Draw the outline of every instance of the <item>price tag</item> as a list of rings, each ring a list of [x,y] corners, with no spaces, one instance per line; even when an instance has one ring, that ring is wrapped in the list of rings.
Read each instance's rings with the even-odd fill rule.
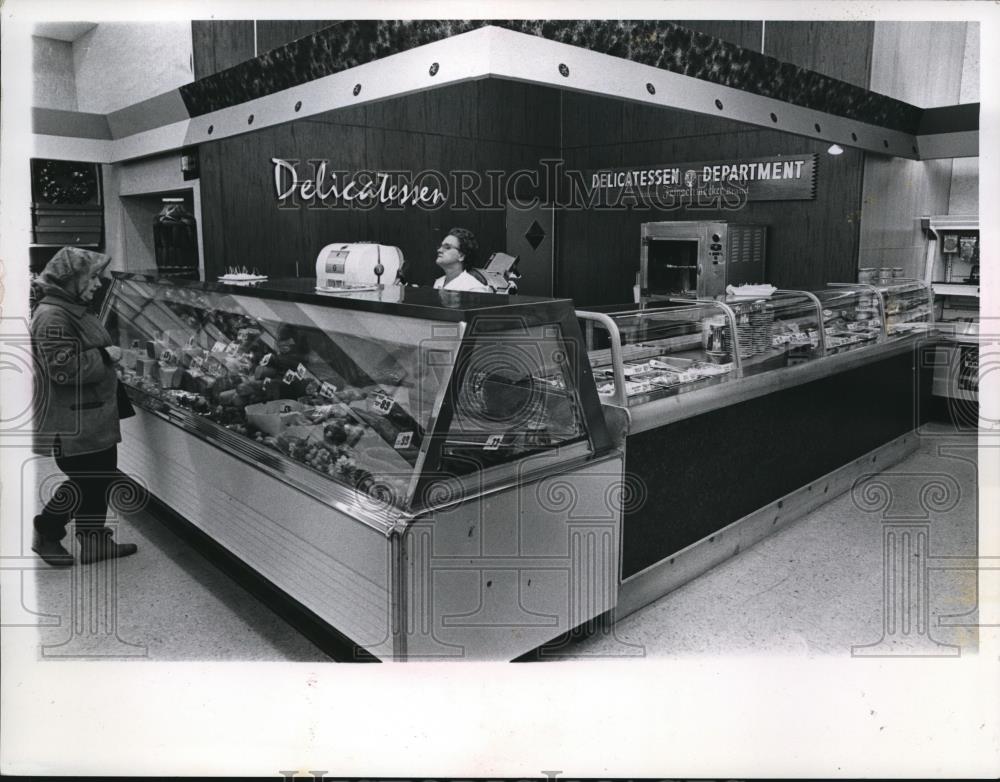
[[[262,386],[265,390],[266,389],[272,384],[272,379],[270,378],[265,378],[263,382]]]
[[[170,363],[174,361],[174,355],[171,350],[167,349],[162,352],[161,357],[161,361],[165,363]]]
[[[264,355],[260,361],[259,366],[265,367],[269,365],[271,361],[274,354],[269,352],[268,354]]]
[[[409,448],[412,442],[414,433],[410,431],[398,433],[394,443],[394,448],[398,450],[399,449]]]
[[[491,451],[496,451],[501,447],[504,435],[500,434],[495,434],[488,437],[484,445],[484,450]]]
[[[337,399],[336,395],[337,387],[327,381],[323,381],[320,386],[319,391],[320,395],[329,399]]]
[[[291,405],[286,404],[281,406],[280,412],[283,413],[287,413],[292,412],[292,409]]]
[[[308,372],[307,368],[301,363],[299,363],[296,369],[296,372],[299,378],[299,379],[303,379],[307,376]]]
[[[216,341],[212,348],[211,352],[224,352],[226,349],[226,345],[221,341]]]
[[[225,348],[225,353],[231,356],[235,356],[239,349],[239,345],[235,342],[230,342]]]
[[[394,403],[391,398],[382,393],[377,393],[368,398],[370,411],[382,416],[388,415],[391,410]]]

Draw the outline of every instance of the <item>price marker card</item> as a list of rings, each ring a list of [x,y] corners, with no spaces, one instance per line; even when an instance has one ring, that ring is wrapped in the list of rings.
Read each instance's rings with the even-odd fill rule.
[[[288,369],[283,378],[283,382],[290,385],[300,380],[299,376],[294,370]]]
[[[224,342],[217,340],[214,344],[212,348],[211,352],[225,352],[226,348],[226,344]]]
[[[299,363],[296,369],[296,372],[299,378],[299,379],[303,379],[307,376],[308,372],[307,368],[301,363]]]
[[[232,356],[236,355],[239,349],[239,345],[235,342],[232,342],[225,346],[225,351],[228,355]]]
[[[274,353],[268,353],[262,357],[259,363],[260,366],[265,367],[269,365],[273,357]]]
[[[499,450],[503,443],[503,434],[495,434],[488,437],[484,445],[484,450],[491,451]]]
[[[369,407],[370,411],[383,416],[388,415],[391,410],[394,403],[393,399],[382,393],[377,393],[369,398]]]
[[[394,443],[394,448],[398,450],[411,447],[414,432],[410,431],[398,433]]]
[[[337,387],[328,381],[323,381],[319,389],[319,394],[324,397],[330,399],[335,400],[336,398]]]

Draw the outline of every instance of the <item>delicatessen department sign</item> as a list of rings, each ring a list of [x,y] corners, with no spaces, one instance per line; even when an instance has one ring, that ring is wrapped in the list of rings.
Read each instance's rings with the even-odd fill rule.
[[[662,164],[616,169],[595,170],[590,174],[590,187],[606,196],[625,197],[686,198],[700,202],[708,200],[722,200],[728,205],[748,201],[789,200],[809,200],[815,198],[817,154],[810,154]]]

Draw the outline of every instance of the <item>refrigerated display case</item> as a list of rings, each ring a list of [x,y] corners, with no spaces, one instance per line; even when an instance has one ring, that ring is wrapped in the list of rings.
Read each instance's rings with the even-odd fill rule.
[[[785,366],[801,364],[823,356],[825,339],[821,326],[821,310],[818,299],[811,293],[786,290],[777,290],[767,296],[728,296],[722,300],[732,310],[736,326],[736,342],[741,359],[741,377]]]
[[[850,487],[871,463],[890,464],[915,448],[914,425],[927,420],[931,375],[925,370],[927,351],[935,349],[933,334],[923,341],[896,327],[890,339],[884,334],[886,302],[903,321],[923,314],[921,286],[893,285],[883,291],[873,285],[832,285],[818,293],[776,290],[768,296],[727,297],[721,300],[660,300],[641,307],[623,305],[578,312],[608,423],[623,430],[626,475],[640,488],[641,500],[625,506],[622,522],[622,582],[616,614],[622,617],[699,575]],[[679,360],[720,373],[673,383],[661,376],[676,373]]]
[[[832,284],[825,289],[814,293],[822,307],[826,355],[834,355],[874,344],[882,338],[884,320],[883,303],[876,287],[863,284]]]
[[[716,301],[662,300],[647,308],[606,307],[601,311],[577,311],[585,337],[589,360],[601,400],[625,407],[687,392],[727,381],[739,375],[740,356],[733,354],[732,346],[736,344],[734,315],[730,309]]]
[[[899,280],[892,284],[876,286],[882,299],[885,322],[885,331],[887,338],[915,332],[925,333],[934,323],[933,290],[929,284],[918,280]]]
[[[617,569],[595,569],[576,557],[578,539],[595,539],[608,562],[616,562],[618,511],[606,496],[621,478],[621,455],[610,441],[570,301],[521,298],[398,287],[334,297],[315,292],[314,280],[298,280],[243,287],[117,273],[103,309],[105,323],[123,352],[119,373],[140,413],[123,422],[122,467],[164,502],[357,645],[382,658],[449,657],[510,659],[614,606]],[[562,502],[556,484],[573,495],[569,506]],[[570,593],[594,598],[581,605]],[[523,555],[524,569],[509,569]]]

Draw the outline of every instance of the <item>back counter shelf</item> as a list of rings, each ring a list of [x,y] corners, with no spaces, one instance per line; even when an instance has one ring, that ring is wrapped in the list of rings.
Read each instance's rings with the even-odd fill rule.
[[[570,301],[393,287],[344,295],[317,294],[311,280],[269,281],[250,287],[117,274],[102,309],[105,323],[123,351],[120,374],[138,408],[137,417],[124,420],[120,467],[164,503],[353,644],[382,659],[511,659],[612,608],[616,599],[620,507],[607,499],[622,479],[622,456],[609,437],[580,334]]]
[[[930,289],[920,282],[905,281],[893,286],[831,285],[819,292],[777,291],[768,297],[718,300],[667,299],[577,311],[609,425],[624,420],[625,477],[639,487],[644,501],[625,506],[622,524],[622,581],[616,615],[623,616],[670,591],[845,490],[866,470],[879,471],[916,448],[915,429],[927,419],[933,361],[927,357],[936,345]]]

